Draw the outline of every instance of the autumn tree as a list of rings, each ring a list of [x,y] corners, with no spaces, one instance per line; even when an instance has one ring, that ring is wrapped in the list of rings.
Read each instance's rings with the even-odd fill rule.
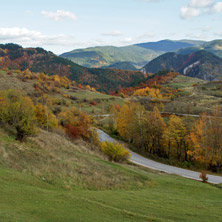
[[[195,126],[190,134],[190,136],[192,143],[192,148],[188,153],[189,155],[195,159],[198,163],[203,164],[207,168],[216,169],[214,170],[220,171],[222,166],[222,136],[221,138],[222,132],[222,117],[221,112],[219,108],[215,108],[213,116],[207,116],[206,114],[202,114],[197,122]]]
[[[164,134],[165,141],[165,145],[168,158],[172,158],[170,157],[176,158],[179,160],[186,160],[187,158],[187,149],[186,151],[187,145],[187,138],[188,134],[185,125],[180,117],[173,115],[172,115],[167,125],[167,127]]]
[[[166,126],[166,125],[157,107],[154,107],[153,111],[148,113],[145,122],[145,128],[144,126],[145,134],[145,150],[151,154],[156,154],[160,156],[163,156],[164,151],[163,150],[163,136]]]
[[[152,112],[147,112],[144,107],[140,104],[132,103],[126,103],[121,107],[120,112],[117,118],[117,126],[119,134],[125,139],[134,144],[137,148],[143,149],[151,154],[162,154],[162,138],[165,127],[165,124],[161,116],[157,107],[156,106]]]
[[[11,90],[7,91],[4,91],[0,93],[0,121],[6,124],[8,124],[15,128],[17,137],[18,140],[22,140],[26,137],[35,133],[36,131],[36,120],[34,110],[35,108],[32,101],[29,97],[25,96],[24,96],[17,91]]]
[[[90,137],[90,133],[91,121],[89,117],[86,113],[82,112],[81,112],[76,108],[73,107],[73,108],[69,110],[69,109],[62,111],[64,112],[59,113],[58,117],[62,126],[66,128],[68,136],[69,135],[73,135],[74,138],[78,137],[82,137],[86,139],[89,139]]]
[[[144,113],[145,109],[139,104],[127,102],[121,108],[117,118],[117,125],[118,131],[121,137],[122,137],[130,142],[138,138],[138,134],[140,135],[141,122],[142,118],[142,113]]]

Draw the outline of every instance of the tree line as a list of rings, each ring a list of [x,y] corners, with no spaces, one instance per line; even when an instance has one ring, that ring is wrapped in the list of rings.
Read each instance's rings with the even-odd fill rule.
[[[215,171],[221,171],[222,165],[222,117],[220,108],[215,108],[213,115],[209,116],[205,113],[195,120],[190,117],[181,117],[174,115],[164,119],[161,115],[157,107],[154,107],[153,111],[151,112],[146,111],[144,107],[140,104],[128,102],[121,106],[119,112],[112,106],[112,126],[119,134],[123,139],[130,143],[138,149],[151,155],[155,155],[163,158],[175,160],[179,162],[184,162],[188,164],[192,164]]]

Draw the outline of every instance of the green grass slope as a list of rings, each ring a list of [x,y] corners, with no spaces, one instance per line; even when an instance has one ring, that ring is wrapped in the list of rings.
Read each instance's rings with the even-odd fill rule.
[[[217,106],[222,107],[221,81],[212,81],[210,82],[195,78],[187,77],[188,76],[179,75],[170,82],[163,87],[169,87],[173,89],[180,89],[181,91],[176,94],[172,100],[164,102],[165,110],[163,111],[168,112],[186,114],[191,114],[198,115],[204,112],[206,112],[210,114],[213,113],[213,109]]]
[[[19,143],[8,133],[4,130],[0,128],[0,222],[47,222],[100,221],[104,222],[113,221],[165,221],[213,221],[217,222],[222,220],[222,189],[215,187],[215,186],[175,176],[153,171],[130,165],[121,165],[108,162],[97,153],[82,143],[73,144],[59,135],[42,131],[37,137],[31,138],[25,143]]]
[[[8,133],[0,128],[0,154],[0,221],[3,222],[40,222],[97,221],[187,221],[213,221],[217,222],[222,220],[222,189],[203,183],[186,179],[176,176],[157,172],[129,165],[123,165],[111,163],[102,158],[100,155],[83,144],[73,144],[62,137],[58,135],[42,131],[37,137],[31,138],[25,143],[19,143]]]

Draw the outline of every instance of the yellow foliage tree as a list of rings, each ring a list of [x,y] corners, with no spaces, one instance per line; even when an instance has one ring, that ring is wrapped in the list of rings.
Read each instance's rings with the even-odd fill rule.
[[[56,117],[52,112],[52,111],[47,108],[49,107],[42,105],[44,104],[37,104],[35,107],[35,112],[36,118],[38,122],[40,127],[49,130],[49,129],[52,130],[58,127],[58,122]]]
[[[6,124],[8,124],[15,128],[17,137],[18,140],[22,140],[26,137],[35,133],[37,128],[36,127],[36,121],[35,117],[34,108],[35,108],[32,101],[29,97],[25,96],[23,96],[20,92],[12,90],[8,90],[10,91],[6,91],[0,92],[0,121]]]

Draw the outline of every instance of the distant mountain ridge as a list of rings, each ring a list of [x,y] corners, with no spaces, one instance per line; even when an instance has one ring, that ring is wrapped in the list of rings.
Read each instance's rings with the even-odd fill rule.
[[[180,73],[187,76],[198,78],[211,81],[214,80],[221,80],[222,78],[222,59],[215,55],[207,51],[203,50],[199,50],[199,51],[188,54],[180,54],[173,52],[167,53],[162,55],[148,63],[142,70],[146,73],[157,73],[158,71],[165,70],[172,70]]]
[[[78,49],[67,52],[60,55],[61,57],[66,58],[80,65],[87,67],[100,67],[109,66],[121,62],[129,62],[137,68],[140,68],[156,57],[167,52],[171,52],[186,47],[195,47],[204,43],[202,41],[188,40],[175,41],[169,40],[161,40],[163,41],[143,43],[122,47],[106,46],[86,48],[87,49]]]
[[[195,46],[200,44],[199,40],[196,44],[194,40],[193,43],[189,42],[185,42],[186,40],[177,41],[167,40],[163,40],[156,42],[152,42],[136,44],[137,46],[148,49],[155,51],[166,52],[172,52],[178,50],[182,48],[186,48]],[[203,41],[202,44],[204,43]]]

